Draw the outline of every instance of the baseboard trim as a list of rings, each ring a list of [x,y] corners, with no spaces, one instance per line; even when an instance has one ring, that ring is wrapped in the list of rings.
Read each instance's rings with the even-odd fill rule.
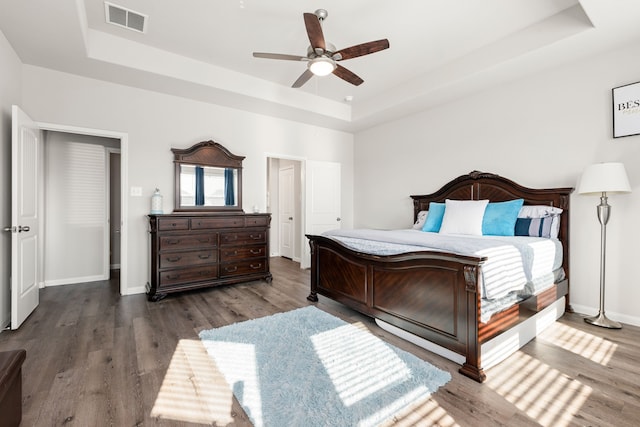
[[[57,286],[67,285],[74,284],[82,283],[100,281],[107,280],[110,278],[103,276],[84,276],[86,277],[67,278],[63,279],[49,280],[45,280],[44,287]]]

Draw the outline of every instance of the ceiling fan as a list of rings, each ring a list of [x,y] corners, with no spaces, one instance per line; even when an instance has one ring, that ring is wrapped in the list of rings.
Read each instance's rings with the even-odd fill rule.
[[[332,73],[338,77],[352,84],[357,86],[363,83],[363,79],[336,62],[377,52],[389,48],[389,41],[385,39],[364,43],[338,50],[332,44],[325,41],[321,24],[328,16],[328,12],[323,9],[319,9],[312,13],[303,13],[307,33],[310,43],[306,56],[270,53],[254,52],[253,57],[260,58],[299,61],[307,61],[307,68],[293,84],[292,88],[298,88],[304,85],[313,75],[324,76]]]

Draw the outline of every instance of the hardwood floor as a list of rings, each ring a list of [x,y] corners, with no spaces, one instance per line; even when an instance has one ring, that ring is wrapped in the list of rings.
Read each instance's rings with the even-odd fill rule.
[[[45,288],[40,293],[40,305],[19,330],[0,332],[0,350],[23,348],[27,350],[27,358],[23,367],[23,426],[146,426],[251,425],[207,356],[197,336],[199,331],[290,310],[311,304],[307,301],[309,273],[300,269],[297,263],[281,258],[272,258],[273,283],[255,282],[170,296],[157,303],[147,302],[144,295],[119,296],[116,281]],[[321,296],[318,307],[349,322],[361,322],[382,338],[451,373],[453,379],[424,402],[419,402],[404,415],[398,416],[393,425],[484,426],[637,426],[640,418],[640,328],[625,325],[622,330],[607,330],[588,325],[577,314],[568,314],[520,351],[487,372],[488,382],[479,384],[459,374],[457,365],[381,330],[369,319]]]

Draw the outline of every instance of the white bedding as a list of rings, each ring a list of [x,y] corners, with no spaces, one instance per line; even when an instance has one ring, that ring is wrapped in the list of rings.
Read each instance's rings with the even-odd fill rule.
[[[446,235],[411,229],[389,230],[356,229],[358,230],[330,230],[323,235],[339,241],[346,246],[359,252],[380,255],[389,255],[422,250],[432,250],[471,256],[485,256],[489,259],[482,266],[481,284],[480,289],[481,297],[490,302],[484,308],[493,313],[494,309],[487,309],[495,305],[498,310],[502,304],[497,300],[505,299],[514,301],[552,286],[562,266],[562,246],[558,239],[531,237],[522,237]]]

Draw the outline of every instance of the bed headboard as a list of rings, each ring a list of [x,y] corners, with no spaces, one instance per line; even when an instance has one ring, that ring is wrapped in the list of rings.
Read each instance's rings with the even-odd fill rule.
[[[419,212],[428,209],[430,202],[443,202],[447,199],[462,200],[476,200],[487,199],[493,202],[497,202],[523,198],[525,205],[549,205],[563,209],[560,222],[559,239],[563,244],[563,267],[568,278],[569,272],[569,219],[570,195],[574,189],[570,187],[562,188],[540,189],[527,188],[499,175],[477,171],[473,171],[468,174],[460,176],[447,183],[434,193],[425,195],[412,195],[414,206],[414,223]]]
[[[505,201],[520,198],[524,199],[524,204],[531,205],[548,205],[558,207],[568,212],[570,199],[573,188],[533,189],[522,186],[508,179],[495,174],[476,171],[472,171],[468,174],[460,176],[449,182],[436,192],[426,195],[411,195],[414,202],[414,220],[420,210],[428,210],[429,202],[442,202],[446,199],[471,200],[487,199],[493,202]]]

